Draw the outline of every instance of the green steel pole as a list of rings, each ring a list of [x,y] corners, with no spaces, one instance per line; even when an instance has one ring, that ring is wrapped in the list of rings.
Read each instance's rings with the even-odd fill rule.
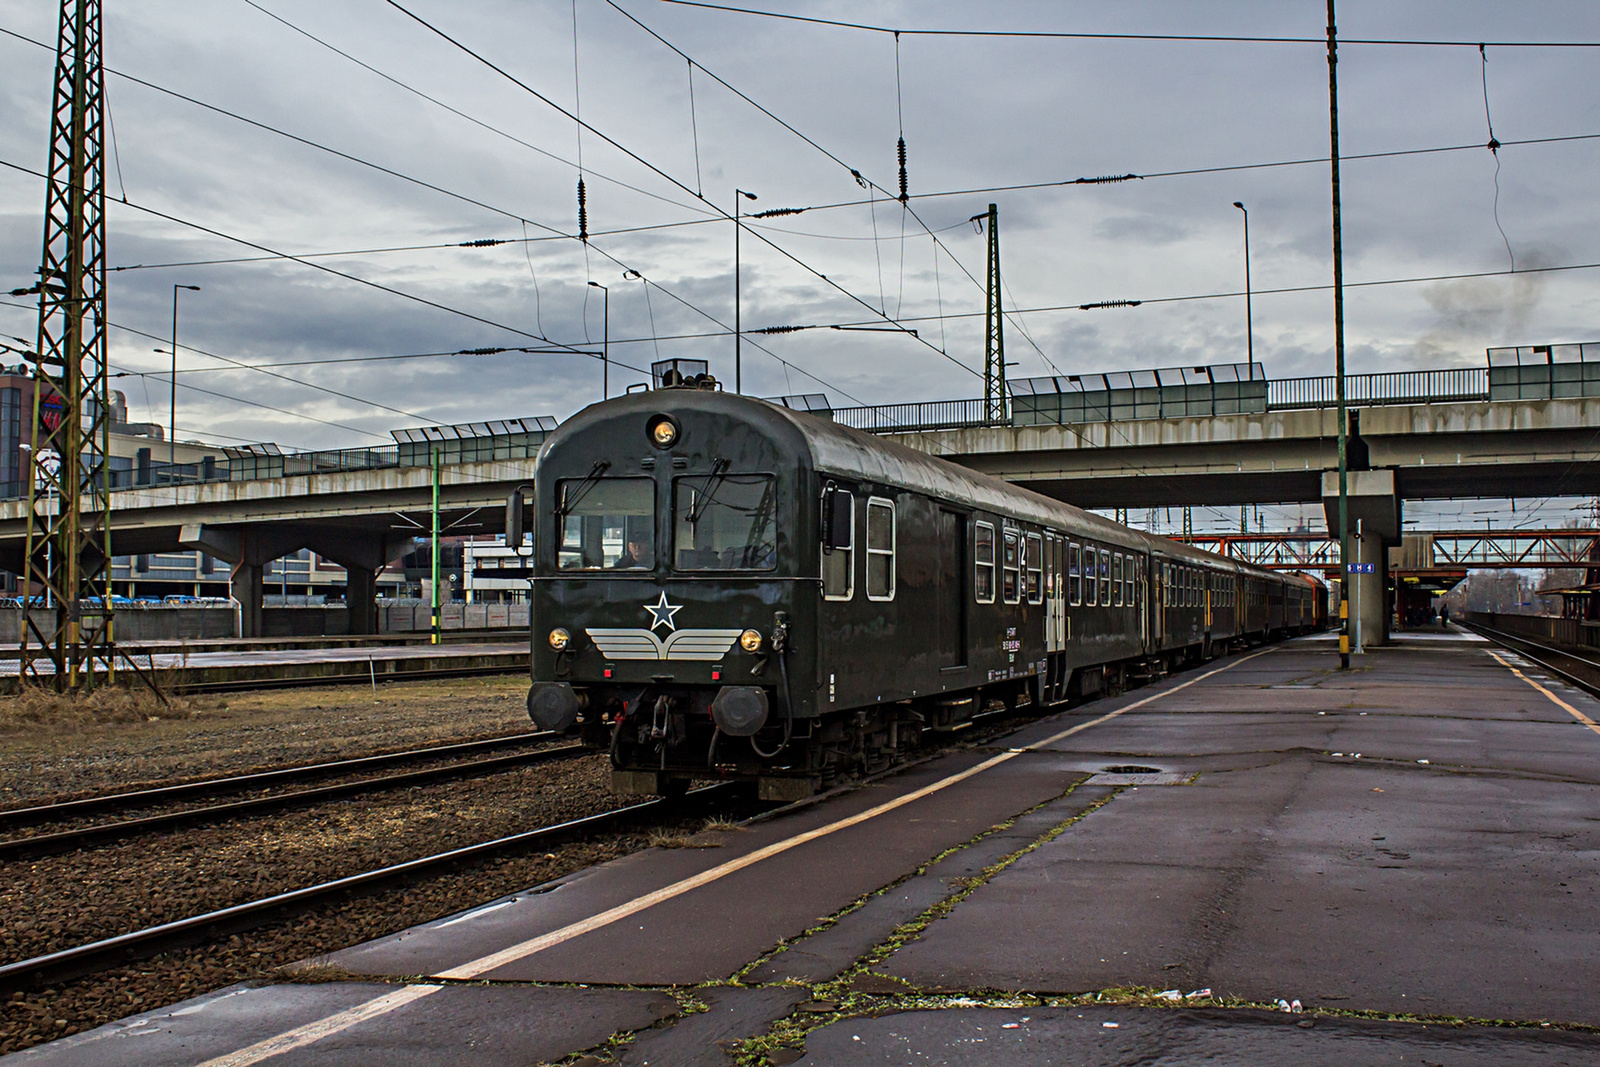
[[[1335,337],[1335,369],[1337,405],[1338,477],[1339,486],[1338,515],[1340,550],[1340,668],[1348,670],[1350,645],[1349,597],[1350,575],[1346,399],[1341,210],[1337,93],[1337,58],[1335,0],[1327,0],[1328,22],[1327,30],[1330,107],[1330,140]]]
[[[441,456],[436,448],[431,453],[432,477],[431,531],[431,644],[441,644],[440,565],[440,528],[439,507]]]

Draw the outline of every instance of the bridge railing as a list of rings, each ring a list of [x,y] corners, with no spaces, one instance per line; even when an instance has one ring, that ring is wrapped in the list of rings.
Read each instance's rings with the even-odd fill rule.
[[[832,409],[834,422],[873,433],[889,433],[976,427],[987,425],[984,399],[973,399],[896,404]]]
[[[1346,404],[1353,406],[1366,406],[1476,400],[1488,400],[1488,369],[1481,367],[1372,373],[1346,376]],[[1337,379],[1333,376],[1268,380],[1267,410],[1333,407],[1337,402]]]
[[[1354,407],[1490,400],[1488,368],[1472,367],[1346,375],[1346,404]],[[982,399],[971,399],[839,408],[833,410],[834,421],[873,433],[899,433],[989,426]],[[1210,408],[1197,410],[1193,403],[1174,412],[1167,406],[1152,404],[1143,409],[1135,405],[1123,409],[1107,404],[1091,412],[1082,405],[1042,405],[1031,395],[1026,415],[1019,416],[1015,398],[1010,406],[1013,415],[1000,425],[1062,425],[1163,417],[1236,414],[1244,408],[1231,395],[1212,399]],[[1266,380],[1266,411],[1334,407],[1337,401],[1336,379],[1332,376]]]

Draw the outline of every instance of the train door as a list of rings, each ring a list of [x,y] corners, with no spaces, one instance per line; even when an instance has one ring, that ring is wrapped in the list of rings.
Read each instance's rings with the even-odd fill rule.
[[[1170,575],[1170,569],[1161,560],[1152,560],[1152,566],[1153,636],[1154,643],[1158,648],[1164,644],[1165,632],[1165,606]]]
[[[1150,636],[1149,625],[1149,598],[1147,584],[1147,558],[1139,555],[1136,559],[1136,582],[1135,586],[1139,615],[1139,629],[1141,649],[1148,649]]]
[[[937,636],[938,666],[943,667],[964,666],[968,661],[967,573],[967,515],[940,508],[937,514],[937,540],[939,563],[937,573]]]
[[[1057,635],[1057,618],[1058,614],[1057,587],[1059,571],[1058,558],[1059,541],[1054,533],[1046,532],[1044,536],[1045,597],[1044,630],[1046,652],[1050,654],[1060,651]]]

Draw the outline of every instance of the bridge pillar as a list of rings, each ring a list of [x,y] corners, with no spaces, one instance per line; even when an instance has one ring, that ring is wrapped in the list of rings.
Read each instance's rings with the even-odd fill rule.
[[[1352,563],[1362,570],[1343,575],[1343,587],[1349,602],[1351,650],[1383,644],[1388,641],[1390,612],[1388,567],[1389,547],[1401,543],[1402,503],[1396,492],[1393,470],[1364,470],[1347,472],[1347,501]],[[1338,472],[1324,472],[1322,486],[1328,529],[1338,536]]]
[[[239,561],[232,566],[231,595],[239,605],[239,638],[251,638],[264,636],[263,608],[265,563]]]
[[[384,534],[363,536],[346,529],[312,529],[307,531],[305,544],[321,556],[345,568],[348,633],[355,635],[366,635],[379,633],[379,616],[376,603],[376,574],[411,549],[415,539],[409,535]]]
[[[349,633],[353,635],[371,635],[379,632],[376,598],[376,568],[346,564],[346,602]]]
[[[218,527],[201,524],[186,524],[180,528],[179,543],[183,548],[201,550],[232,564],[232,596],[240,605],[239,637],[264,637],[263,580],[266,564],[304,546],[303,533],[295,528],[268,529]]]

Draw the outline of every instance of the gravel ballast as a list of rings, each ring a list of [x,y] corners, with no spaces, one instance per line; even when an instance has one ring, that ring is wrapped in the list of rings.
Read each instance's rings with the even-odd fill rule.
[[[53,856],[0,864],[0,959],[10,962],[418,857],[624,806],[627,800],[610,795],[606,757],[599,753],[484,776],[344,799],[298,810],[134,838]],[[0,722],[0,806],[8,807],[279,766],[344,758],[526,731],[525,678],[382,685],[377,696],[359,687],[274,691],[179,703],[178,715],[112,721]],[[336,904],[213,944],[164,955],[36,992],[12,994],[0,1004],[0,1053],[10,1052],[244,980],[271,977],[277,968],[473,906],[647,845],[658,825],[495,860]],[[698,818],[676,828],[698,829]]]

